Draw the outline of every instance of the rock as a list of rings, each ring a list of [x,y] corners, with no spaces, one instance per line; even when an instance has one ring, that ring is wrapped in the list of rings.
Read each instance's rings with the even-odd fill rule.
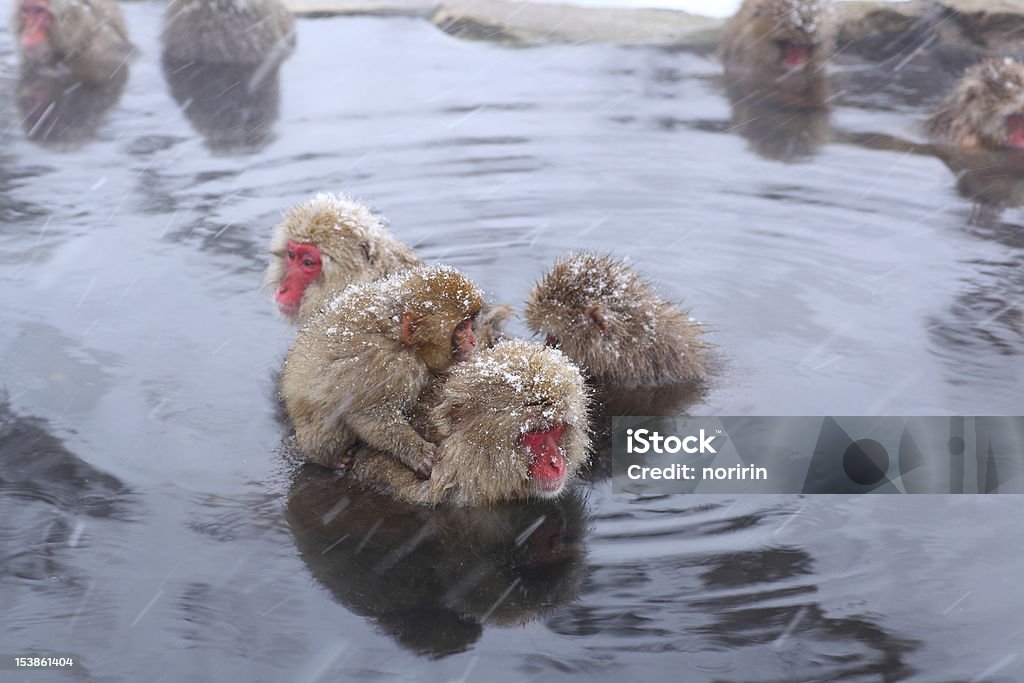
[[[965,53],[974,53],[975,58],[1004,53],[1019,54],[1024,43],[1024,3],[1020,0],[943,0],[936,2],[917,1],[904,3],[868,2],[846,2],[840,4],[840,28],[839,39],[841,45],[865,43],[873,46],[887,40],[900,49],[910,41],[917,41],[913,48],[928,49],[932,44],[957,49]]]
[[[435,12],[439,4],[439,0],[286,0],[286,5],[291,12],[297,15],[318,17],[342,15],[411,16],[429,17]]]
[[[719,20],[672,10],[585,7],[572,5],[526,2],[507,0],[446,0],[432,16],[433,23],[448,33],[470,39],[496,40],[507,43],[526,45],[553,43],[596,43],[607,42],[627,45],[662,46],[707,42],[710,34],[722,24]]]
[[[714,46],[723,21],[675,10],[610,7],[596,7],[503,0],[285,0],[295,14],[310,16],[353,15],[394,15],[426,17],[444,31],[463,38],[526,45],[558,43],[612,43],[637,46]],[[991,54],[1020,54],[1024,40],[1024,0],[917,0],[895,3],[867,0],[839,2],[839,44],[871,59],[885,59],[934,50],[953,52],[966,63]]]

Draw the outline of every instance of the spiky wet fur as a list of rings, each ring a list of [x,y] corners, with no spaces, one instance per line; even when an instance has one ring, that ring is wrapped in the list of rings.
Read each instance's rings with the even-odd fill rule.
[[[451,337],[455,325],[480,311],[480,292],[467,278],[448,266],[415,268],[371,283],[353,286],[331,299],[299,332],[286,361],[282,375],[281,389],[285,407],[295,429],[296,445],[307,461],[336,467],[339,458],[360,441],[377,450],[390,453],[411,467],[434,450],[409,424],[409,414],[421,392],[429,386],[433,375],[446,372],[453,361]],[[402,316],[409,311],[418,318],[412,345],[402,343]]]
[[[658,297],[652,287],[625,262],[606,255],[577,253],[557,262],[533,288],[525,312],[526,323],[534,333],[556,338],[563,352],[601,383],[625,387],[651,386],[704,381],[708,375],[707,349],[700,324],[691,320],[686,311]],[[593,310],[603,319],[607,329],[603,333],[594,317]]]
[[[1006,117],[1015,114],[1024,114],[1024,64],[1010,58],[992,58],[968,68],[960,80],[942,101],[927,123],[928,132],[937,140],[951,144],[972,148],[1000,149],[1007,146]]]
[[[52,21],[49,31],[49,58],[54,66],[61,64],[80,80],[99,83],[111,78],[118,70],[122,69],[134,50],[129,38],[126,24],[119,6],[112,0],[50,0],[49,5]],[[20,35],[22,26],[18,15],[20,4],[19,0],[12,0],[14,11],[12,22],[13,33],[16,37]],[[27,66],[42,66],[26,55],[23,60]]]
[[[163,33],[164,59],[177,62],[200,62],[208,64],[242,64],[271,66],[278,63],[290,54],[295,45],[294,20],[280,0],[171,0],[165,12]]]
[[[522,340],[503,340],[494,347],[477,353],[470,361],[457,365],[438,389],[426,413],[425,430],[439,437],[438,460],[430,480],[424,482],[391,460],[362,451],[353,464],[352,475],[367,486],[386,490],[399,499],[421,504],[473,506],[545,496],[533,490],[527,473],[531,455],[521,442],[524,433],[565,424],[562,444],[568,481],[587,461],[590,444],[588,417],[590,395],[578,368],[560,351]]]

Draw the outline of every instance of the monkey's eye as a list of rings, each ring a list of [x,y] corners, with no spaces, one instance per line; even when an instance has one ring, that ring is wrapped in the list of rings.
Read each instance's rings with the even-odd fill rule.
[[[312,259],[307,257],[303,259],[302,264],[306,267],[312,267],[316,265],[315,261]]]
[[[296,257],[296,254],[294,250],[288,250],[287,255],[287,259],[290,261],[294,261]]]

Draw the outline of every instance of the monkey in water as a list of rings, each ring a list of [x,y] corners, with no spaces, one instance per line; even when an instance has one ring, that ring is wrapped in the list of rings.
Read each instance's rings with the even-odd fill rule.
[[[480,292],[470,280],[451,267],[418,267],[380,280],[351,287],[333,297],[300,330],[285,363],[281,379],[281,391],[286,411],[294,426],[296,445],[307,461],[344,469],[353,450],[361,444],[392,455],[423,479],[429,477],[436,458],[436,446],[412,429],[409,416],[420,396],[438,376],[446,374],[454,364],[470,358],[477,344],[471,323],[483,304]]]
[[[834,10],[831,0],[744,0],[736,14],[726,24],[720,37],[719,52],[724,64],[727,80],[747,83],[763,95],[779,99],[792,106],[809,104],[806,100],[824,100],[825,83],[824,68],[834,48],[836,29]]]
[[[162,35],[164,61],[180,64],[195,62],[206,64],[263,65],[266,69],[276,68],[293,50],[296,42],[293,17],[280,0],[171,0],[166,8]]]
[[[79,82],[101,82],[111,78],[122,69],[133,52],[121,10],[113,0],[15,0],[12,24],[21,56],[23,69],[64,68]]]
[[[378,217],[366,206],[343,195],[320,193],[310,200],[292,207],[274,231],[270,245],[271,258],[266,275],[266,282],[275,287],[275,299],[282,314],[293,321],[308,319],[332,293],[340,292],[350,284],[368,282],[422,265],[410,248],[392,237]]]
[[[353,478],[368,487],[384,490],[400,500],[429,505],[482,506],[517,500],[556,498],[564,492],[567,483],[587,461],[590,442],[588,419],[590,394],[577,367],[560,351],[532,342],[510,339],[475,354],[469,362],[458,364],[423,402],[424,433],[438,442],[437,463],[430,481],[417,480],[408,470],[387,459],[360,452],[352,466]]]
[[[1008,149],[1024,149],[1024,64],[1010,58],[992,58],[968,68],[961,79],[939,105],[927,123],[928,131],[936,141],[969,149],[995,150]]]
[[[196,131],[200,133],[213,151],[234,153],[260,150],[273,139],[273,125],[279,116],[280,96],[279,72],[282,64],[293,51],[295,44],[294,19],[280,0],[171,0],[165,11],[162,38],[162,67],[172,95]]]
[[[320,193],[309,200],[292,207],[274,230],[269,249],[271,257],[266,273],[266,283],[274,288],[276,301],[281,313],[293,322],[300,323],[313,315],[328,298],[351,284],[365,283],[423,265],[412,249],[392,236],[381,220],[364,205],[341,194]],[[474,331],[482,347],[492,346],[503,334],[503,326],[513,313],[507,305],[486,305],[474,321]]]
[[[577,252],[557,262],[532,289],[525,311],[526,323],[533,332],[545,336],[547,344],[556,346],[602,385],[629,388],[705,382],[709,371],[708,343],[704,341],[702,327],[677,306],[658,297],[654,290],[624,261],[601,255]]]

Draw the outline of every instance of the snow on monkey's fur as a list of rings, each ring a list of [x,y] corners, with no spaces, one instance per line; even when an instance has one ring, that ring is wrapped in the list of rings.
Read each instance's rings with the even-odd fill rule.
[[[454,367],[425,410],[426,430],[439,440],[438,460],[430,480],[422,481],[392,460],[362,451],[356,457],[351,474],[365,485],[384,490],[401,499],[420,504],[473,506],[560,495],[566,486],[547,493],[532,485],[528,474],[531,454],[521,439],[529,432],[564,427],[560,450],[564,459],[566,483],[587,461],[590,444],[588,417],[590,395],[578,368],[561,352],[536,343],[519,340],[503,340],[494,347],[477,353],[471,360]]]

